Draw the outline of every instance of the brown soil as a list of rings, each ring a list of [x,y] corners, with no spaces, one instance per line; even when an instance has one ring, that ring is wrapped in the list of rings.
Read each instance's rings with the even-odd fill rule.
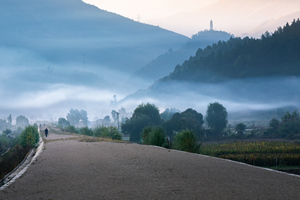
[[[8,187],[0,191],[0,200],[21,199],[115,199],[234,199],[293,199],[298,200],[300,196],[300,177],[290,175],[221,159],[151,146],[126,143],[98,142],[80,142],[76,139],[50,133],[45,148],[41,154],[24,175]]]

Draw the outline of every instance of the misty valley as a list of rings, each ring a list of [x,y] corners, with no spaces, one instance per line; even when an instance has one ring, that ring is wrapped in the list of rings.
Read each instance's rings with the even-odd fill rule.
[[[248,36],[241,38],[225,31],[215,30],[211,21],[209,30],[201,30],[190,38],[160,27],[138,22],[87,4],[80,0],[46,0],[42,2],[35,0],[20,1],[16,0],[1,0],[0,5],[0,105],[0,179],[17,166],[42,139],[51,142],[43,130],[49,129],[49,134],[66,135],[70,137],[80,137],[80,142],[90,142],[109,141],[150,145],[233,160],[263,167],[286,171],[293,170],[293,174],[300,174],[300,112],[300,19],[292,19],[271,32],[265,31],[259,39]]]

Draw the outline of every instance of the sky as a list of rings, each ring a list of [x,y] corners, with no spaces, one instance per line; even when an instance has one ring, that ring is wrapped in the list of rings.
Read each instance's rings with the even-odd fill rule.
[[[134,20],[149,24],[155,25],[190,37],[198,32],[209,28],[210,19],[214,21],[214,29],[228,32],[237,36],[249,36],[258,37],[266,31],[273,32],[280,26],[282,26],[288,22],[290,23],[294,18],[300,18],[300,0],[253,0],[249,1],[243,0],[142,0],[144,1],[136,0],[82,0],[85,2],[96,6],[101,9],[116,13]]]

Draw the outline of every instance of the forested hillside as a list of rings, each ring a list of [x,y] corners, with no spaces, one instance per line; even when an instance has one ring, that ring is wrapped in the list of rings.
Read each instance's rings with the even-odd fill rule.
[[[225,80],[259,77],[282,76],[300,76],[300,23],[299,19],[293,21],[291,25],[287,23],[284,27],[280,27],[272,34],[267,32],[262,35],[260,39],[256,39],[247,37],[243,38],[232,38],[226,42],[219,42],[203,49],[199,49],[194,57],[192,57],[181,65],[176,66],[174,72],[170,74],[170,76],[164,78],[163,81],[170,80],[200,82],[210,82],[208,83],[227,81]]]
[[[169,49],[169,51],[155,59],[140,69],[135,73],[133,77],[138,78],[142,78],[144,81],[147,80],[151,83],[156,80],[169,74],[173,71],[175,66],[182,63],[186,60],[191,56],[194,56],[196,51],[200,48],[204,48],[208,45],[210,45],[219,41],[225,41],[229,40],[232,35],[223,31],[207,30],[205,31],[201,31],[196,34],[192,36],[192,39],[187,41],[181,48],[177,50]]]

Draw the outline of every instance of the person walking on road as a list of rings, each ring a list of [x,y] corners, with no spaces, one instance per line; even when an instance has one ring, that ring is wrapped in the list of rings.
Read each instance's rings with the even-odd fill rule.
[[[47,128],[43,131],[45,132],[45,136],[47,137],[49,130]]]

